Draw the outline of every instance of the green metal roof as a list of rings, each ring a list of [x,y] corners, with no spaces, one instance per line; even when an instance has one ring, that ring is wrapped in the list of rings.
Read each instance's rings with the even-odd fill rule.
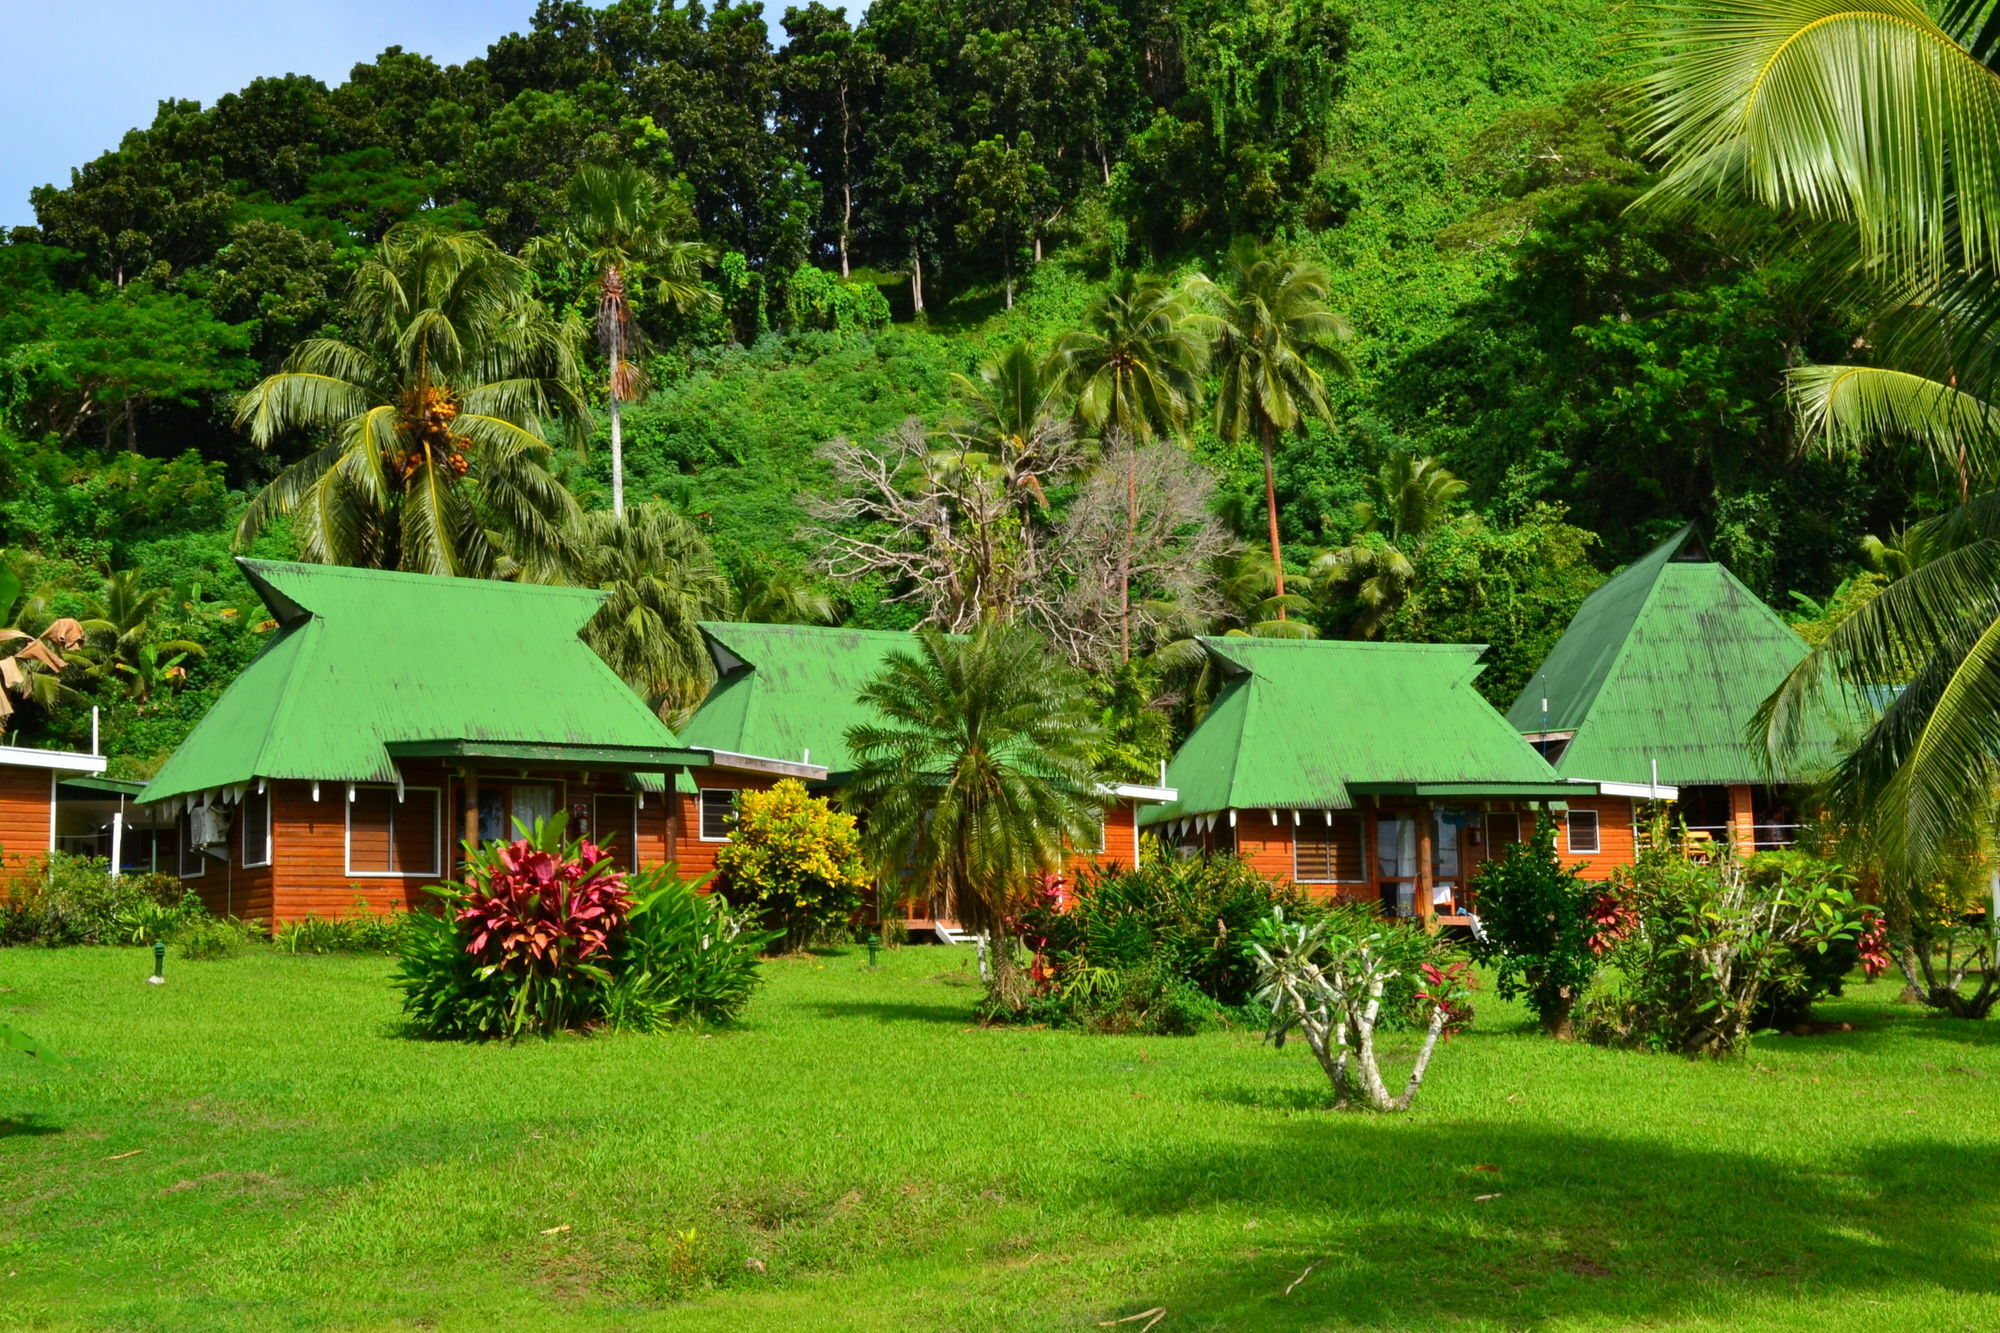
[[[878,721],[871,708],[860,700],[863,689],[881,675],[891,654],[917,652],[917,641],[909,632],[744,623],[706,623],[702,625],[719,678],[702,704],[681,730],[683,744],[741,753],[800,759],[806,754],[836,777],[853,767],[844,736],[851,726]]]
[[[1220,694],[1169,765],[1166,785],[1179,789],[1178,800],[1142,816],[1146,823],[1231,809],[1351,806],[1367,790],[1473,794],[1545,793],[1561,789],[1553,770],[1473,687],[1484,646],[1313,641],[1225,637],[1200,640],[1225,675]]]
[[[143,799],[155,802],[265,777],[337,781],[394,781],[391,745],[449,741],[464,747],[536,747],[534,751],[665,752],[680,748],[672,732],[578,636],[604,597],[595,591],[325,566],[239,560],[279,624],[271,641],[234,681],[147,787]]]
[[[1711,560],[1690,526],[1627,567],[1586,599],[1552,652],[1507,713],[1509,721],[1522,733],[1574,732],[1556,765],[1558,772],[1609,781],[1649,782],[1657,759],[1659,782],[1670,785],[1753,784],[1769,780],[1761,758],[1744,737],[1755,711],[1809,650],[1796,633],[1722,565]],[[1829,719],[1801,766],[1808,770],[1836,751],[1836,729]]]

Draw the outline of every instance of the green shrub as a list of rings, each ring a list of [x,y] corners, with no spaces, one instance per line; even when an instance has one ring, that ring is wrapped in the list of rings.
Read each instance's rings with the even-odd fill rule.
[[[529,838],[487,844],[473,853],[468,885],[433,887],[445,910],[409,914],[400,933],[398,982],[414,1033],[439,1038],[486,1039],[609,1026],[649,1030],[680,1021],[723,1021],[740,1013],[756,985],[756,956],[771,936],[741,930],[723,900],[700,894],[667,866],[625,875],[597,848],[564,839],[565,816],[538,821]]]
[[[1815,983],[1803,959],[1859,938],[1867,912],[1855,902],[1842,868],[1806,856],[1768,861],[1755,872],[1727,853],[1711,861],[1690,858],[1661,822],[1634,865],[1621,869],[1613,886],[1617,926],[1609,933],[1613,983],[1584,1010],[1584,1035],[1595,1042],[1702,1056],[1740,1055],[1772,999],[1811,994]]]
[[[378,953],[393,954],[398,953],[409,912],[378,912],[362,904],[358,904],[343,917],[331,918],[311,914],[300,920],[286,923],[278,929],[273,941],[281,951],[290,954]]]
[[[54,852],[19,873],[0,900],[0,943],[56,947],[89,944],[145,944],[168,937],[185,923],[207,915],[200,902],[177,878],[163,875],[112,875],[107,860]]]
[[[219,961],[237,956],[245,946],[262,940],[264,936],[255,924],[232,919],[204,918],[181,925],[174,937],[179,958],[194,961]]]
[[[1573,1036],[1572,1013],[1600,966],[1604,947],[1598,938],[1598,912],[1604,896],[1602,888],[1585,883],[1573,870],[1562,866],[1555,849],[1555,819],[1545,816],[1536,819],[1532,836],[1500,859],[1485,863],[1472,882],[1480,925],[1471,948],[1475,959],[1497,966],[1502,998],[1523,997],[1547,1033],[1565,1040]]]
[[[809,795],[801,782],[788,778],[767,791],[746,790],[741,792],[730,840],[717,851],[717,869],[729,901],[748,912],[754,912],[767,929],[782,933],[785,949],[795,952],[849,922],[861,907],[868,879],[854,816],[831,809],[826,801]]]
[[[1313,910],[1301,890],[1259,874],[1233,856],[1179,859],[1155,851],[1140,868],[1080,871],[1066,894],[1059,880],[1022,919],[1022,939],[1036,955],[1031,971],[1036,993],[1022,1016],[1036,1022],[1081,1024],[1095,1030],[1169,1035],[1200,1031],[1248,1005],[1255,985],[1255,963],[1246,946],[1250,933],[1278,907],[1293,915],[1310,915]]]

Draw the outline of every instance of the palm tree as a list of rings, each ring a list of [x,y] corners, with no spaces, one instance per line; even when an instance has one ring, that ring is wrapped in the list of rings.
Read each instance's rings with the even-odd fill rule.
[[[2000,285],[1992,275],[2000,240],[2000,28],[1990,2],[1955,0],[1938,16],[1911,0],[1866,0],[1834,6],[1802,0],[1714,0],[1673,13],[1654,39],[1649,128],[1668,170],[1655,195],[1674,205],[1742,192],[1813,224],[1812,240],[1834,249],[1877,312],[1868,365],[1806,366],[1792,373],[1790,393],[1808,439],[1845,450],[1896,437],[1927,445],[1960,481],[1960,508],[1904,534],[1904,572],[1835,627],[1760,710],[1754,730],[1778,770],[1796,763],[1827,707],[1863,713],[1869,724],[1824,785],[1831,811],[1884,857],[1890,883],[1913,883],[1991,833],[2000,743],[2000,494],[1972,490],[1994,459]],[[1999,946],[1988,957],[1988,978],[2000,973]]]
[[[1082,676],[1053,657],[1032,630],[988,622],[966,638],[922,631],[914,654],[896,654],[862,695],[880,720],[850,728],[846,738],[857,764],[848,799],[864,812],[867,846],[886,885],[907,873],[916,888],[945,903],[963,924],[993,939],[994,993],[1003,1004],[1017,1007],[1024,997],[1009,931],[1037,875],[1059,870],[1066,846],[1083,845],[1095,837],[1105,807],[1093,756],[1100,734]]]
[[[981,366],[976,377],[953,373],[950,382],[958,413],[942,432],[957,453],[1000,469],[1008,491],[1044,507],[1047,503],[1045,481],[1053,461],[1067,458],[1074,431],[1065,418],[1062,377],[1054,362],[1038,357],[1026,341],[1013,344]]]
[[[186,672],[181,663],[188,657],[205,655],[205,647],[192,639],[156,638],[155,619],[171,592],[163,588],[145,588],[138,570],[116,571],[107,578],[104,594],[91,601],[83,628],[106,641],[106,652],[100,668],[121,674],[127,696],[140,704],[149,700],[156,687],[184,680]]]
[[[1309,569],[1322,603],[1351,599],[1358,608],[1347,632],[1363,640],[1377,637],[1409,596],[1417,581],[1417,561],[1431,533],[1447,520],[1452,506],[1468,491],[1468,485],[1433,458],[1418,459],[1400,452],[1391,455],[1368,479],[1369,497],[1352,506],[1357,528],[1347,545],[1318,553]]]
[[[1061,337],[1051,361],[1073,402],[1077,418],[1087,429],[1137,440],[1182,435],[1193,412],[1208,363],[1212,321],[1194,308],[1188,293],[1158,278],[1127,272],[1087,307],[1081,327]],[[1121,573],[1121,653],[1130,660],[1130,554]],[[1136,535],[1138,512],[1136,470],[1127,470],[1128,541]]]
[[[719,303],[719,297],[700,282],[699,269],[712,256],[708,246],[677,234],[693,225],[686,209],[669,196],[650,173],[628,163],[613,167],[586,165],[578,170],[568,189],[569,221],[561,231],[532,244],[529,257],[551,256],[563,265],[589,274],[598,298],[596,332],[609,366],[607,392],[612,460],[613,512],[624,513],[621,404],[641,397],[648,386],[642,368],[633,358],[645,350],[645,337],[635,317],[631,296],[650,287],[661,304],[682,311]]]
[[[588,414],[578,387],[574,331],[529,297],[529,268],[476,233],[446,233],[421,224],[401,224],[386,234],[351,282],[342,323],[348,339],[308,339],[240,402],[236,418],[265,449],[295,429],[321,436],[319,447],[285,470],[252,501],[238,527],[238,542],[248,542],[278,515],[292,515],[304,559],[470,577],[546,576],[558,568],[577,512],[573,498],[548,469],[554,438],[569,438],[580,448]]]
[[[754,569],[736,580],[737,604],[735,618],[746,622],[770,624],[826,625],[836,623],[840,614],[840,600],[822,584],[796,572],[760,562]]]
[[[730,587],[705,538],[690,521],[663,503],[636,504],[624,514],[600,510],[582,514],[575,529],[573,565],[567,581],[608,591],[609,598],[583,631],[587,643],[671,724],[680,722],[698,705],[712,680],[712,667],[699,628],[699,621],[725,617],[730,603]]]
[[[1274,479],[1273,438],[1279,431],[1304,431],[1312,418],[1331,423],[1332,414],[1319,364],[1347,377],[1353,372],[1340,346],[1352,338],[1351,328],[1325,304],[1332,282],[1323,268],[1281,249],[1264,247],[1244,236],[1232,247],[1233,288],[1226,290],[1204,281],[1202,288],[1222,310],[1215,324],[1214,358],[1220,370],[1214,413],[1217,433],[1233,443],[1254,429],[1262,449],[1267,523],[1278,621],[1286,619],[1285,580]]]

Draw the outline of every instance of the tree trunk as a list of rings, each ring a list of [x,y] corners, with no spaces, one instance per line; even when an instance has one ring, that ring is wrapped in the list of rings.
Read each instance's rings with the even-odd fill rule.
[[[925,309],[923,289],[923,275],[920,254],[913,248],[911,256],[911,288],[913,304],[913,314],[922,315]]]
[[[1128,524],[1126,538],[1120,562],[1121,616],[1121,659],[1128,662],[1131,657],[1131,565],[1136,540],[1137,518],[1137,483],[1136,444],[1128,439],[1128,474],[1127,478]]]
[[[1014,305],[1015,281],[1010,260],[1006,266],[1004,273],[1005,309],[1011,310]]]
[[[124,422],[125,447],[128,453],[137,453],[136,430],[137,399],[127,399],[124,403]]]
[[[842,179],[842,215],[838,239],[841,278],[845,281],[850,278],[849,239],[853,207],[852,196],[851,130],[852,118],[849,112],[849,89],[847,80],[843,79],[839,85],[839,98],[841,114]]]
[[[1403,1092],[1394,1102],[1391,1109],[1407,1112],[1420,1088],[1428,1066],[1442,1033],[1448,1015],[1440,1005],[1433,1012],[1424,1041]]]
[[[622,468],[622,428],[620,399],[614,387],[609,404],[613,506],[615,514],[622,516],[624,512],[624,498]],[[618,369],[618,355],[615,349],[613,355],[613,379],[615,385]]]
[[[1286,618],[1284,599],[1286,595],[1275,493],[1272,440],[1269,419],[1259,416],[1266,490],[1268,531],[1274,569],[1275,590],[1278,601],[1278,618],[1282,623]]]
[[[1574,1041],[1573,1013],[1575,998],[1569,988],[1561,988],[1544,1009],[1542,1021],[1545,1034],[1559,1041]]]

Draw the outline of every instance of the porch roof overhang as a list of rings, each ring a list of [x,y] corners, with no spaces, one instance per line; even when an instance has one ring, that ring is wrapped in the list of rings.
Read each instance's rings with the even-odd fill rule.
[[[1599,783],[1553,780],[1546,782],[1466,781],[1426,782],[1347,782],[1348,791],[1356,795],[1401,796],[1428,799],[1496,799],[1559,800],[1564,798],[1599,794]]]
[[[53,770],[59,773],[72,773],[92,775],[101,774],[107,766],[107,758],[99,755],[37,748],[0,745],[0,766],[26,767]]]
[[[1140,804],[1157,804],[1170,803],[1177,799],[1178,791],[1172,787],[1130,783],[1116,783],[1107,785],[1108,794],[1123,799],[1129,799]]]
[[[489,763],[633,773],[662,773],[677,769],[709,767],[818,781],[826,778],[826,770],[820,766],[696,747],[631,746],[453,739],[390,742],[384,747],[392,758],[433,758],[461,764]]]

